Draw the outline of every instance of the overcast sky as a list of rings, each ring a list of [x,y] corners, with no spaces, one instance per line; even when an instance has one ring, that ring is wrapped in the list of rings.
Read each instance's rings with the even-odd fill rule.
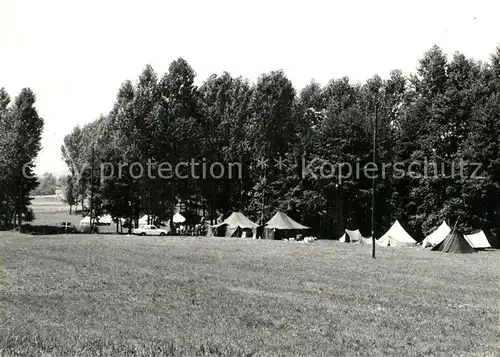
[[[500,42],[500,6],[497,1],[460,2],[456,1],[283,1],[261,0],[245,1],[144,1],[0,0],[0,83],[13,97],[24,87],[31,87],[37,95],[37,108],[45,123],[41,152],[37,161],[37,173],[48,171],[58,173],[66,169],[59,153],[63,138],[76,124],[83,125],[111,109],[121,83],[126,79],[135,81],[146,64],[151,63],[159,75],[163,75],[171,61],[179,57],[185,58],[196,71],[198,84],[212,74],[226,70],[235,76],[241,75],[255,81],[259,74],[277,69],[283,69],[298,91],[314,78],[323,85],[333,78],[349,76],[353,82],[362,81],[376,74],[384,77],[393,69],[401,69],[406,74],[414,72],[420,56],[434,44],[438,44],[450,56],[456,51],[485,62]]]

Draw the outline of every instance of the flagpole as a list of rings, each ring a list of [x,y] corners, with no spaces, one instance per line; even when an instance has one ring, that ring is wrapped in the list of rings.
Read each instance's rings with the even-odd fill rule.
[[[92,150],[91,158],[92,156],[90,182],[91,186],[90,201],[90,229],[89,234],[93,233],[93,222],[92,218],[93,214],[93,205],[94,185],[94,170],[95,152],[95,148],[93,145]]]
[[[376,240],[375,233],[375,209],[376,201],[375,203],[376,195],[376,175],[372,175],[372,213],[371,222],[372,244],[372,258],[375,258],[375,244]],[[372,160],[374,165],[376,163],[376,159],[377,137],[378,113],[378,97],[375,108],[374,128],[373,135],[373,158]],[[378,169],[377,172],[378,175]]]

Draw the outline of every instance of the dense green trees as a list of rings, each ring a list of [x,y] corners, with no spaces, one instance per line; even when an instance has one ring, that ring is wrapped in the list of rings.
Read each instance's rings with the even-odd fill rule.
[[[39,180],[39,186],[35,188],[32,192],[32,195],[55,195],[58,184],[56,177],[51,173],[44,173]]]
[[[397,218],[417,237],[429,232],[445,219],[452,225],[460,215],[459,224],[470,229],[499,226],[500,172],[500,48],[489,63],[480,63],[457,53],[449,61],[439,47],[432,47],[421,59],[416,73],[407,77],[396,69],[385,79],[376,76],[361,84],[353,84],[346,78],[333,79],[323,87],[314,81],[298,93],[282,70],[261,75],[255,84],[226,73],[210,76],[198,89],[194,84],[195,72],[184,59],[178,59],[171,64],[167,73],[159,78],[150,65],[145,68],[135,85],[129,81],[124,82],[119,91],[113,108],[108,115],[82,128],[77,127],[65,138],[62,153],[70,170],[74,196],[82,203],[93,188],[96,195],[94,211],[105,210],[116,217],[129,217],[137,220],[144,213],[166,220],[173,215],[175,205],[181,202],[190,210],[202,209],[213,219],[221,213],[242,210],[255,220],[268,219],[278,209],[285,210],[293,217],[315,228],[317,234],[334,237],[345,228],[359,228],[366,234],[370,233],[372,180],[363,168],[371,164],[375,116],[378,122],[377,130],[376,231],[378,236]],[[226,174],[219,178],[200,175],[216,162],[225,164]],[[228,163],[241,163],[241,177],[228,177]],[[91,182],[91,147],[95,150],[94,177],[103,176]],[[474,161],[481,164],[480,177],[472,177]],[[133,162],[138,162],[135,173],[129,169]],[[161,165],[164,176],[157,176]],[[181,162],[194,164],[177,166]],[[145,172],[139,174],[141,164]]]
[[[33,213],[29,207],[30,201],[29,193],[39,185],[36,177],[33,173],[34,162],[41,147],[41,136],[43,128],[43,120],[39,116],[35,107],[35,94],[28,88],[23,89],[12,104],[9,96],[4,88],[0,88],[0,227],[6,227],[14,225],[22,226],[23,219],[27,221],[33,219]]]

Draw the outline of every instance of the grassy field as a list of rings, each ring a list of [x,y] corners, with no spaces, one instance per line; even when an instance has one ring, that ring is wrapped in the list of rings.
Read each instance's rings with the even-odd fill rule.
[[[0,356],[198,356],[499,356],[500,299],[499,272],[500,250],[464,255],[446,254],[406,248],[379,248],[377,260],[370,257],[371,247],[325,241],[308,244],[244,239],[169,237],[135,237],[108,235],[75,235],[31,236],[0,232]]]
[[[69,206],[63,203],[59,197],[55,196],[34,196],[31,203],[35,216],[35,220],[29,223],[34,226],[60,226],[62,222],[71,222],[76,228],[80,228],[80,222],[83,218],[79,211],[76,215],[74,205],[72,215],[69,214]],[[99,226],[99,231],[102,233],[112,233],[116,232],[116,228],[114,224],[107,226]],[[81,206],[79,204],[78,209],[80,210]]]
[[[31,206],[35,214],[35,220],[32,224],[41,225],[58,225],[64,221],[72,222],[74,224],[78,224],[82,217],[78,215],[69,215],[69,205],[62,203],[60,198],[56,196],[34,196],[31,202]]]

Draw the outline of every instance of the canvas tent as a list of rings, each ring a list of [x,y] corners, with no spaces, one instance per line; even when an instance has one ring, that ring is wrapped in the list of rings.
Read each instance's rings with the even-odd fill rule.
[[[358,229],[354,230],[350,230],[346,229],[344,235],[338,240],[341,242],[353,242],[361,244],[366,244],[371,243],[371,237],[363,237],[361,233]]]
[[[151,217],[146,214],[145,215],[141,217],[138,221],[139,226],[144,225],[150,224],[154,224],[161,225],[161,226],[165,225],[163,221],[159,221],[158,218],[154,218],[152,215],[148,224],[148,217]]]
[[[138,222],[139,225],[144,225],[148,224],[148,218],[149,216],[147,215],[145,215],[141,217]]]
[[[240,237],[244,234],[252,232],[256,229],[258,225],[253,222],[240,212],[233,212],[228,218],[221,223],[209,227],[208,236],[217,236],[236,237]]]
[[[81,227],[82,226],[86,226],[86,225],[90,226],[90,216],[88,216],[84,217],[80,222]]]
[[[303,225],[290,218],[286,213],[278,211],[265,225],[265,238],[270,239],[279,239],[286,238],[290,236],[294,235],[295,231],[309,229],[309,227]]]
[[[478,249],[491,248],[491,246],[484,232],[482,230],[477,233],[469,235],[464,235],[464,237],[467,241],[473,248]]]
[[[109,225],[113,223],[113,219],[112,219],[111,215],[108,214],[100,217],[99,218],[99,224]]]
[[[180,213],[176,213],[175,215],[174,213],[173,219],[172,217],[174,223],[184,223],[186,220],[186,218],[182,215]]]
[[[472,253],[477,252],[469,243],[465,238],[463,234],[455,232],[452,232],[447,236],[445,240],[436,246],[432,248],[432,250],[444,252],[449,253]]]
[[[362,238],[362,236],[359,230],[357,229],[352,231],[347,229],[345,230],[349,237],[349,241],[352,242],[356,242],[361,240]]]
[[[451,231],[450,227],[443,220],[443,223],[433,232],[427,236],[425,238],[422,242],[422,247],[424,248],[429,247],[427,246],[433,247],[439,244],[446,239],[447,236]]]
[[[397,219],[389,230],[379,239],[378,238],[377,244],[381,246],[390,246],[392,247],[397,246],[412,245],[417,243],[404,229],[401,225]]]

